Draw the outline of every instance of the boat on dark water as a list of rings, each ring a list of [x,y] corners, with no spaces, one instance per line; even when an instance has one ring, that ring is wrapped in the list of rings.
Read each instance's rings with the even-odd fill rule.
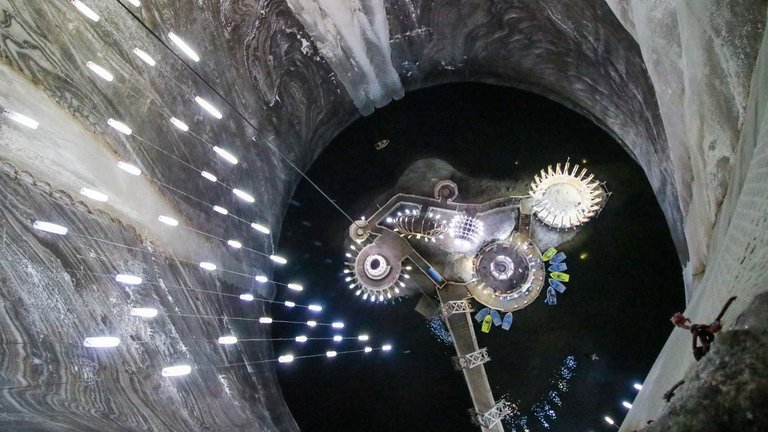
[[[493,321],[490,315],[487,315],[483,320],[482,324],[481,331],[485,333],[489,333],[491,328],[493,324]]]
[[[568,257],[565,253],[561,251],[554,255],[550,260],[550,262],[554,264],[563,262]]]
[[[498,311],[494,309],[491,309],[490,315],[495,326],[498,326],[502,324],[502,320],[500,315]]]
[[[557,291],[557,292],[562,293],[566,290],[566,286],[558,280],[550,278],[548,281],[549,281],[550,287]]]
[[[490,308],[485,308],[481,309],[475,316],[475,320],[479,323],[483,322],[484,318],[488,316],[490,313]]]
[[[551,305],[556,305],[557,303],[556,293],[552,286],[549,286],[547,290],[545,301],[546,304]]]
[[[542,255],[542,259],[543,261],[547,261],[551,259],[557,252],[557,249],[553,247],[549,247]]]
[[[562,262],[563,263],[556,263],[549,266],[548,270],[551,272],[562,272],[568,269],[566,263]]]
[[[511,312],[509,312],[504,316],[502,324],[502,329],[507,330],[510,328],[513,322],[513,316]]]

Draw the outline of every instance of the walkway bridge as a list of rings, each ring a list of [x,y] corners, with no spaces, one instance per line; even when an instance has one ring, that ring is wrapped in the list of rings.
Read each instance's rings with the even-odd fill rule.
[[[451,283],[446,283],[438,292],[441,305],[441,312],[444,320],[452,336],[457,355],[453,363],[462,370],[467,384],[474,407],[472,411],[473,421],[479,425],[483,431],[496,432],[504,432],[501,419],[511,412],[511,408],[507,402],[494,399],[486,373],[484,363],[490,360],[486,349],[478,347],[471,315],[474,309],[470,300],[471,296],[464,285]]]

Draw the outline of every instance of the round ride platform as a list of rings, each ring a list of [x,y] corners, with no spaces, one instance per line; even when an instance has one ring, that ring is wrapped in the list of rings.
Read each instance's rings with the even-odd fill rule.
[[[540,293],[545,281],[546,274],[540,251],[527,237],[520,233],[514,231],[507,239],[490,243],[483,247],[476,255],[473,262],[474,277],[472,282],[467,284],[468,291],[477,301],[489,307],[502,311],[514,311],[524,308],[534,300]]]

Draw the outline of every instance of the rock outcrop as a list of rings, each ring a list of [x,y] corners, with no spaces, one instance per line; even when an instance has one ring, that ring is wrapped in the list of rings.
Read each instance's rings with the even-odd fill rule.
[[[768,292],[755,298],[743,313],[733,328],[718,335],[712,349],[684,379],[684,384],[676,389],[670,403],[659,418],[640,431],[644,432],[679,431],[722,432],[763,431],[768,429],[768,412],[764,409],[768,398]]]

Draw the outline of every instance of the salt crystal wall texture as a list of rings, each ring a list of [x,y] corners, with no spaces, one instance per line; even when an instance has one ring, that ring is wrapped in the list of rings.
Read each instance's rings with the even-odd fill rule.
[[[329,0],[322,1],[288,0],[289,5],[307,30],[323,56],[330,64],[339,80],[344,84],[359,111],[364,115],[371,114],[375,108],[384,106],[393,99],[400,99],[404,94],[403,86],[391,60],[389,25],[383,0],[365,1],[355,0],[344,2]]]
[[[655,90],[668,142],[680,206],[685,219],[685,236],[690,255],[687,272],[694,277],[700,277],[705,271],[714,226],[728,189],[738,148],[739,133],[744,123],[752,73],[765,25],[766,2],[753,0],[731,1],[683,1],[679,2],[653,1],[607,0],[624,25],[636,37]]]
[[[82,202],[4,161],[0,166],[0,190],[4,199],[0,224],[2,232],[0,275],[3,289],[0,322],[0,420],[3,430],[47,431],[126,430],[290,430],[296,427],[285,411],[272,371],[256,366],[251,370],[225,365],[272,356],[268,345],[256,352],[245,352],[220,346],[214,340],[223,332],[244,331],[265,337],[265,330],[244,329],[242,323],[184,318],[179,314],[257,316],[261,308],[239,309],[237,304],[199,290],[228,293],[233,287],[199,271],[196,264],[177,260],[105,211],[91,209]],[[118,335],[123,341],[118,349],[98,350],[81,346],[85,336]],[[56,221],[71,228],[66,238],[30,229],[30,222],[37,218]],[[194,374],[177,379],[160,378],[160,367],[183,363],[195,365]],[[111,279],[116,272],[142,275],[145,283],[137,287],[122,287]],[[130,315],[130,307],[153,307],[164,311],[150,322]],[[131,247],[92,240],[93,236]]]
[[[679,127],[687,134],[689,126],[698,131],[706,131],[711,140],[705,142],[700,134],[682,135],[684,148],[694,158],[705,159],[710,152],[726,152],[728,176],[723,197],[714,209],[714,220],[690,208],[686,224],[695,230],[687,230],[687,235],[696,234],[706,246],[701,273],[688,282],[691,289],[685,314],[697,322],[707,322],[713,319],[727,298],[734,295],[739,296],[724,318],[724,325],[727,329],[757,295],[767,291],[762,273],[768,260],[768,186],[768,118],[766,114],[768,106],[768,35],[765,31],[766,2],[744,2],[729,8],[718,2],[680,3],[690,19],[678,19],[679,33],[696,31],[682,28],[688,26],[704,29],[709,36],[687,46],[685,58],[709,59],[694,69],[684,64],[678,71],[680,75],[669,74],[663,85],[679,87],[680,91],[688,92],[685,86],[692,82],[694,88],[707,87],[707,93],[689,95],[685,99],[700,99],[700,104],[678,104],[667,107],[670,112],[676,112],[691,123],[680,124],[670,120],[670,127]],[[696,366],[690,351],[690,335],[682,331],[673,331],[649,374],[622,427],[626,432],[639,429],[666,409],[662,395]],[[691,184],[716,179],[720,173],[712,167],[710,171],[692,165]],[[655,19],[669,20],[660,10],[648,15],[646,26],[652,26]],[[676,70],[676,59],[659,54],[659,63],[666,63],[666,67]],[[692,187],[693,199],[705,199],[704,192]],[[738,374],[740,365],[734,363],[731,373]],[[635,14],[635,28],[641,19]],[[706,192],[715,190],[710,184]],[[735,77],[741,77],[746,83],[741,82]]]
[[[274,238],[255,232],[247,222],[258,221],[279,233],[279,220],[299,175],[263,141],[267,139],[292,161],[305,167],[332,135],[358,113],[334,77],[285,3],[206,5],[182,3],[143,2],[141,19],[166,39],[170,28],[188,40],[201,54],[200,74],[227,94],[227,99],[245,118],[239,116],[118,2],[90,3],[101,16],[99,23],[90,22],[67,2],[2,1],[0,106],[34,116],[42,123],[36,132],[4,120],[0,126],[0,154],[9,174],[3,176],[2,225],[4,244],[2,255],[3,364],[0,373],[1,422],[5,430],[297,430],[286,407],[270,364],[256,363],[274,356],[269,342],[253,342],[225,348],[211,341],[235,329],[241,337],[268,338],[268,331],[252,322],[182,317],[167,313],[258,318],[263,312],[263,302],[241,305],[236,296],[245,291],[270,298],[272,291],[253,285],[253,279],[229,272],[202,273],[196,263],[204,259],[241,274],[270,273],[271,262],[266,256],[245,251],[232,254],[221,240],[194,233],[193,228],[224,239],[237,238],[246,246],[266,254],[273,253]],[[124,342],[114,354],[99,354],[81,347],[83,337],[98,334],[118,334]],[[70,225],[72,232],[65,238],[40,235],[29,227],[34,219],[47,219]],[[191,376],[170,381],[160,376],[160,368],[181,361],[196,366]],[[133,290],[116,284],[110,276],[128,270],[142,274],[146,282]],[[88,202],[78,192],[84,185],[109,192],[110,200],[103,204]],[[148,323],[129,315],[130,307],[157,307],[162,315]],[[193,102],[198,95],[214,103],[225,115],[216,121]],[[216,157],[210,144],[220,145],[241,158],[236,168]],[[114,72],[114,82],[105,82],[85,67],[90,60]],[[114,168],[118,159],[132,162],[144,171],[139,179]],[[132,126],[133,135],[125,137],[104,123],[110,116]],[[242,188],[258,198],[253,206],[236,199],[226,186]],[[170,214],[190,229],[171,229],[157,222],[158,214]],[[158,60],[151,68],[131,52],[137,46]],[[169,123],[171,115],[185,121],[193,133],[184,134]],[[215,173],[221,182],[214,185],[200,176],[199,169]],[[214,213],[211,205],[221,205],[243,220]],[[42,190],[19,184],[19,177],[42,186]],[[140,249],[115,246],[91,237]],[[255,363],[221,368],[225,363]]]
[[[295,430],[269,365],[227,369],[225,377],[215,375],[215,366],[230,361],[258,361],[272,356],[270,345],[253,344],[238,352],[209,343],[234,323],[165,317],[149,324],[125,316],[128,307],[150,301],[167,311],[238,315],[260,313],[259,306],[244,310],[222,298],[255,288],[237,273],[203,274],[194,264],[202,254],[239,273],[270,272],[270,261],[259,253],[228,253],[221,239],[236,237],[263,254],[272,253],[286,204],[300,177],[292,165],[305,169],[345,125],[411,90],[447,82],[478,81],[533,90],[578,111],[611,133],[643,168],[665,214],[682,263],[688,267],[690,307],[705,310],[724,294],[758,282],[739,279],[737,269],[765,264],[762,236],[752,230],[764,222],[765,189],[760,182],[762,100],[755,92],[753,68],[765,22],[764,1],[663,2],[582,0],[483,1],[381,0],[343,2],[291,0],[231,1],[157,0],[134,7],[128,1],[90,2],[102,19],[93,24],[67,2],[0,0],[0,78],[0,106],[39,114],[44,121],[36,135],[6,121],[0,122],[3,198],[2,301],[4,349],[0,379],[11,388],[0,392],[0,403],[9,429],[102,430],[108,425],[129,430]],[[67,221],[77,232],[138,248],[115,248],[87,237],[54,238],[30,231],[31,220],[42,215]],[[115,354],[95,354],[77,346],[82,337],[101,330],[126,335],[125,345]],[[93,274],[114,274],[122,265],[143,273],[151,283],[131,291]],[[159,368],[184,357],[199,368],[188,380],[170,381],[158,377]],[[115,197],[105,204],[83,204],[76,191],[92,183],[105,188]],[[186,227],[215,235],[211,238],[184,228],[170,234],[157,226],[156,215],[170,211]],[[169,42],[170,30],[180,35],[200,53],[201,62],[193,62]],[[146,176],[128,180],[113,167],[118,159],[140,165]],[[85,67],[89,60],[115,71],[116,79],[108,84]],[[216,121],[193,102],[196,95],[214,103],[225,116]],[[135,134],[126,138],[105,125],[110,116],[131,125]],[[212,144],[237,154],[241,163],[233,167],[214,155]],[[232,186],[252,192],[257,201],[248,206],[232,197]],[[259,221],[273,228],[273,237],[256,234],[246,222]],[[159,61],[151,68],[131,52],[137,46]],[[192,133],[182,133],[167,122],[172,115],[188,123]],[[210,210],[220,204],[242,219],[224,218]],[[221,181],[215,185],[200,177],[200,170],[212,171]],[[240,330],[261,334],[260,329],[243,325]],[[173,290],[157,283],[200,290]],[[671,339],[669,352],[679,353]],[[271,296],[268,288],[255,293]]]

